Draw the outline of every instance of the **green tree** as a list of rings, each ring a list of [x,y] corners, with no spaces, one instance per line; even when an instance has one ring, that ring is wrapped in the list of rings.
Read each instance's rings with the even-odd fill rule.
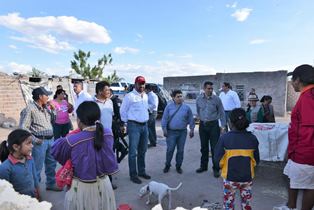
[[[116,72],[116,70],[114,70],[114,72],[110,75],[108,75],[108,76],[104,78],[104,80],[110,83],[110,84],[116,82],[121,82],[121,81],[125,79],[123,78],[118,76]]]
[[[79,52],[74,52],[74,60],[71,61],[71,67],[76,73],[80,75],[85,79],[102,79],[103,77],[103,70],[107,64],[111,64],[112,60],[112,58],[111,54],[105,55],[99,59],[98,58],[97,64],[92,67],[91,66],[87,61],[90,57],[90,51],[87,52],[87,53],[82,50],[77,51]]]
[[[48,76],[46,73],[34,67],[33,67],[31,71],[27,73],[28,76],[35,77],[41,77]]]

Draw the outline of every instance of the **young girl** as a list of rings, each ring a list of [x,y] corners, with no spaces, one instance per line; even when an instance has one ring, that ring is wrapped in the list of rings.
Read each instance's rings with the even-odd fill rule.
[[[247,120],[245,110],[237,108],[230,112],[230,125],[231,131],[221,136],[215,148],[214,159],[216,166],[222,168],[221,175],[224,179],[223,183],[224,199],[223,203],[224,209],[234,209],[234,201],[236,190],[239,189],[241,198],[242,209],[248,210],[252,209],[250,205],[250,201],[252,197],[251,189],[252,185],[252,180],[254,176],[254,168],[259,161],[258,139],[245,129],[249,126],[249,121]]]
[[[258,118],[260,117],[258,114],[260,110],[260,106],[256,104],[259,100],[257,95],[256,94],[252,94],[248,96],[248,102],[249,102],[246,113],[246,116],[250,124],[251,123],[258,122],[262,122],[262,119]]]
[[[33,145],[32,144],[32,136],[27,130],[18,129],[11,132],[8,137],[8,141],[3,141],[0,146],[0,155],[2,164],[0,164],[0,179],[4,179],[11,183],[14,189],[21,194],[29,195],[30,196],[39,198],[39,184],[36,173],[35,165],[33,159],[32,161],[31,153]]]
[[[52,147],[52,154],[57,161],[63,165],[70,159],[73,166],[73,178],[71,187],[65,196],[65,210],[82,210],[87,209],[110,210],[116,210],[116,206],[114,194],[108,175],[115,173],[118,171],[117,161],[113,151],[113,138],[111,129],[104,129],[100,121],[100,110],[97,104],[92,101],[85,101],[78,106],[76,113],[78,118],[77,122],[80,129],[81,130],[77,133],[66,136],[68,137],[57,139]]]

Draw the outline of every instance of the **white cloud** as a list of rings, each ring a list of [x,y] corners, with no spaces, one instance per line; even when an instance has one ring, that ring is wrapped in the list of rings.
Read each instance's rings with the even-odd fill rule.
[[[14,45],[9,45],[8,47],[12,49],[16,49],[18,48]]]
[[[252,11],[252,9],[246,8],[241,8],[243,9],[239,9],[234,12],[231,16],[235,18],[237,21],[242,22],[246,20]]]
[[[34,37],[11,37],[12,39],[30,44],[29,46],[33,48],[35,48],[43,50],[47,52],[54,53],[65,50],[73,50],[74,48],[67,42],[62,41],[58,41],[55,37],[49,34],[47,35],[45,34]]]
[[[170,58],[175,58],[173,57],[178,58],[192,58],[193,56],[191,54],[177,55],[173,53],[168,53],[163,55]]]
[[[122,77],[128,82],[133,82],[135,77],[139,75],[143,75],[148,82],[163,83],[163,77],[170,76],[181,76],[202,75],[215,74],[216,70],[208,66],[199,64],[191,63],[179,64],[175,62],[169,61],[159,61],[157,66],[149,65],[123,64],[117,65],[112,65],[107,68],[105,72],[112,73],[116,69],[118,76]]]
[[[135,54],[139,52],[139,49],[127,47],[116,47],[114,50],[115,53],[118,54],[123,54],[128,53]]]
[[[139,33],[136,34],[137,38],[142,39],[143,39],[143,35]]]
[[[6,68],[3,69],[7,69],[7,71],[11,73],[15,72],[19,73],[24,74],[31,71],[32,70],[32,66],[24,64],[20,64],[13,62],[12,62],[8,64]]]
[[[63,50],[69,50],[74,48],[68,43],[72,41],[87,43],[107,44],[112,41],[106,28],[93,22],[90,22],[78,19],[72,16],[51,16],[39,17],[23,18],[17,13],[11,13],[0,17],[0,25],[22,34],[22,36],[15,40],[26,42],[31,44],[30,46],[44,50],[48,52],[57,52]]]
[[[174,57],[176,55],[173,53],[168,53],[163,56],[170,57]]]
[[[260,39],[253,39],[255,40],[251,40],[250,43],[251,44],[262,44],[266,42],[268,42],[268,40]]]
[[[181,55],[177,57],[179,58],[190,58],[194,57],[190,54],[184,54],[186,55]]]
[[[15,62],[11,62],[3,66],[0,66],[0,71],[8,74],[16,72],[21,74],[25,74],[32,71],[32,69],[34,66],[32,66],[28,64],[22,64]],[[37,67],[39,70],[44,72],[48,74],[49,75],[55,75],[64,76],[69,75],[70,70],[72,70],[68,66],[66,67],[61,64],[55,63],[57,64],[53,67],[52,68],[48,67],[40,67],[40,65],[35,65],[36,69]]]
[[[232,3],[234,4],[226,4],[226,7],[229,8],[236,8],[237,6],[237,2]]]

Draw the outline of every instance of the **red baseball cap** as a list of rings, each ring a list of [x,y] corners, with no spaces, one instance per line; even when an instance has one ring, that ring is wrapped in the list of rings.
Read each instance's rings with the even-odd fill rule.
[[[142,76],[137,76],[135,80],[135,83],[144,84],[146,83],[145,78]]]

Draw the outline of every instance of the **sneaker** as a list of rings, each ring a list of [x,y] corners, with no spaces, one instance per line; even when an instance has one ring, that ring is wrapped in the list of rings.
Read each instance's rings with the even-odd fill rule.
[[[135,177],[131,177],[130,180],[135,183],[137,184],[141,184],[142,182],[136,175]]]
[[[148,148],[155,147],[156,147],[156,144],[148,144]]]
[[[176,167],[176,169],[177,173],[182,174],[183,172],[184,171],[180,168],[182,167]]]
[[[48,191],[54,191],[58,192],[59,191],[63,191],[63,188],[60,188],[56,185],[52,185],[54,186],[47,186],[46,189]]]
[[[197,173],[201,173],[207,171],[207,170],[208,169],[204,168],[201,167],[197,169],[196,172]]]
[[[145,179],[152,179],[150,178],[152,177],[147,174],[141,174],[137,176],[144,178]]]
[[[165,168],[163,170],[164,173],[168,173],[170,169],[170,166],[165,166]]]

